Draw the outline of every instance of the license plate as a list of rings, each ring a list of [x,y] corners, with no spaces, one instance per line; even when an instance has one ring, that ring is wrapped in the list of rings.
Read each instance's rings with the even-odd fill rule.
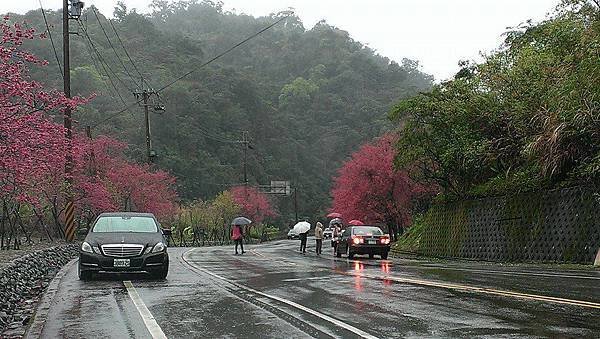
[[[115,267],[119,267],[123,268],[130,267],[130,259],[114,259],[113,266]]]
[[[368,244],[375,244],[378,242],[375,240],[368,240]]]

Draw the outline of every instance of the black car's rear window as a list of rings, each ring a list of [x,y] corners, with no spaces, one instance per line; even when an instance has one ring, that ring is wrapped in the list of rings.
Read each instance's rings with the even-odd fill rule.
[[[356,235],[381,235],[383,234],[382,230],[378,227],[374,227],[367,226],[363,227],[354,227],[353,230],[353,234]]]
[[[150,217],[133,216],[129,217],[113,216],[108,217],[100,217],[97,221],[92,230],[92,232],[104,233],[113,232],[122,232],[145,233],[157,232],[158,228],[154,219]]]

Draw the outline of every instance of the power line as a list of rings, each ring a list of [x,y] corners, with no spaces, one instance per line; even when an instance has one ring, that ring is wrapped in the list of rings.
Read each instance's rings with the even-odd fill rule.
[[[110,96],[113,97],[109,86],[98,66],[98,62],[96,60],[93,55],[93,51],[91,46],[87,40],[85,40],[86,46],[87,47],[89,56],[93,63],[94,67],[100,76],[102,81],[106,88]],[[116,87],[109,75],[104,66],[104,64],[100,63],[114,90],[116,94],[124,105],[128,105],[127,104]]]
[[[130,77],[133,82],[137,86],[135,79],[131,74],[120,57],[119,56],[110,39],[109,38],[107,33],[103,26],[99,17],[94,7],[95,6],[91,6],[92,10],[96,18],[103,33],[107,40],[110,47],[113,51],[116,57],[121,64],[126,74]]]
[[[152,87],[146,80],[138,68],[136,64],[133,60],[125,47],[123,42],[119,35],[117,30],[112,21],[113,20],[108,20],[112,28],[115,35],[127,57],[137,73],[140,77],[142,81],[148,88]]]
[[[233,140],[227,139],[224,137],[213,134],[207,130],[200,126],[196,126],[195,128],[200,131],[200,134],[205,137],[212,140],[217,141],[224,143],[233,143],[237,144],[242,142],[238,140]]]
[[[39,0],[40,7],[43,17],[47,30],[54,53],[56,59],[57,65],[60,71],[61,77],[64,75],[61,64],[59,60],[58,54],[56,49],[55,46],[52,36],[45,13],[41,0]]]
[[[114,72],[110,66],[105,60],[101,54],[98,50],[90,36],[87,31],[87,29],[78,19],[77,23],[78,22],[83,31],[85,36],[91,45],[93,50],[97,56],[100,62],[105,64],[107,69],[108,69],[117,80],[126,88],[130,91],[132,92],[133,90]]]
[[[231,51],[242,45],[261,34],[268,30],[290,16],[292,14],[287,14],[289,15],[284,16],[278,20],[255,33],[236,44],[212,58],[206,62],[184,74],[157,90],[157,92],[160,92],[193,73],[201,69],[211,63],[222,57]]]
[[[162,87],[156,92],[158,93],[171,86],[178,81],[199,70],[200,69],[217,60],[233,50],[266,31],[285,19],[289,17],[292,14],[288,14],[275,22],[267,26],[256,33],[250,36],[219,54],[203,64],[179,77],[173,81]],[[143,100],[140,99],[135,102],[129,105],[111,115],[97,123],[91,127],[94,128],[105,122],[110,120],[122,113],[138,104]]]

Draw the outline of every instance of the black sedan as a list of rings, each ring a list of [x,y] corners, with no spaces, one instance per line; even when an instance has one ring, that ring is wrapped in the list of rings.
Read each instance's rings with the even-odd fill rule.
[[[171,230],[162,230],[154,215],[149,213],[139,213],[124,212],[120,213],[104,213],[98,216],[82,244],[79,253],[78,275],[80,279],[85,280],[90,279],[95,272],[147,272],[158,278],[163,279],[167,277],[169,266],[169,259],[167,251],[167,243],[164,235],[168,234]]]
[[[346,254],[348,258],[352,259],[355,254],[368,254],[371,259],[375,255],[379,255],[383,259],[387,259],[390,248],[390,239],[389,235],[384,234],[380,228],[375,226],[352,226],[345,229],[341,235],[336,250],[336,256],[340,258],[342,253]]]

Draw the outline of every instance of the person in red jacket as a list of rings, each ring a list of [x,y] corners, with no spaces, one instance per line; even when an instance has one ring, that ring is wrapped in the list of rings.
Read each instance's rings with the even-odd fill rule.
[[[234,241],[235,243],[235,253],[237,256],[238,252],[238,245],[240,246],[242,255],[244,253],[245,253],[243,246],[243,232],[242,225],[234,225],[232,229],[232,232],[231,237]]]

